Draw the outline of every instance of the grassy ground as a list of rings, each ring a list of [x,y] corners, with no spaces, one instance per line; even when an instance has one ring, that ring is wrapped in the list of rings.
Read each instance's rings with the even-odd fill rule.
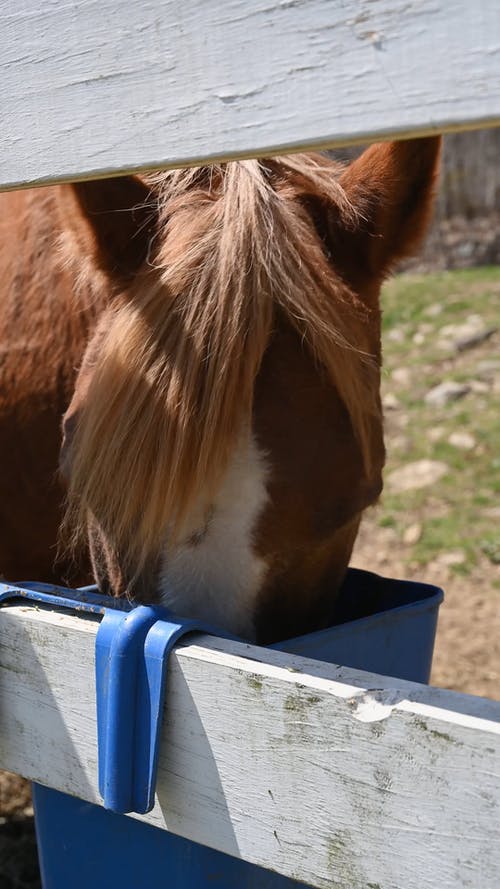
[[[384,318],[383,335],[384,361],[383,392],[386,420],[387,461],[384,493],[379,506],[366,518],[355,555],[355,562],[389,574],[440,582],[447,592],[436,656],[434,683],[500,698],[500,652],[497,640],[500,635],[500,336],[494,327],[500,323],[500,266],[423,276],[401,275],[386,284],[383,295]],[[424,460],[441,469],[439,479],[409,490],[399,490],[400,470]],[[458,398],[440,406],[426,402],[427,393],[445,380],[464,385],[465,390]],[[484,614],[484,624],[477,626],[478,614]],[[477,646],[482,652],[478,661]]]
[[[487,268],[424,277],[398,278],[387,284],[384,296],[385,371],[384,388],[396,396],[402,408],[391,427],[401,426],[402,417],[404,433],[397,437],[389,453],[388,471],[404,462],[425,458],[443,461],[451,468],[432,492],[439,504],[433,515],[429,510],[429,493],[428,488],[397,494],[387,491],[380,521],[387,525],[399,523],[402,515],[423,516],[422,535],[407,557],[425,563],[444,550],[462,550],[465,561],[454,566],[455,571],[467,574],[482,552],[494,562],[500,562],[500,542],[497,524],[491,521],[492,511],[499,506],[500,484],[500,421],[499,398],[491,398],[495,373],[480,369],[488,366],[484,356],[494,352],[499,359],[498,376],[500,378],[500,353],[497,336],[462,352],[451,351],[449,338],[439,333],[450,325],[458,326],[474,313],[482,318],[487,330],[500,321],[500,268]],[[462,398],[438,408],[424,402],[425,393],[444,379],[449,379],[461,383],[479,383],[479,392],[472,390]],[[448,439],[455,430],[467,431],[478,442],[469,449],[454,446]],[[388,334],[396,329],[402,331],[405,337],[400,341],[391,339]],[[409,376],[398,381],[397,367],[407,368]],[[498,578],[492,578],[492,584],[499,586]]]

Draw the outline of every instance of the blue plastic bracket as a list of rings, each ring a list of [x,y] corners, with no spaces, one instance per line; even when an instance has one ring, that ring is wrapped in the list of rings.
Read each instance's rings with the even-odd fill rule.
[[[129,613],[106,612],[97,634],[96,643],[96,674],[99,763],[99,787],[105,808],[121,814],[132,812],[144,814],[152,809],[154,802],[162,712],[164,704],[168,657],[173,647],[183,635],[193,632],[214,632],[213,628],[196,621],[176,618],[162,607],[138,606]]]
[[[104,614],[106,610],[111,609],[119,611],[129,611],[135,606],[129,600],[117,599],[97,593],[97,587],[93,586],[72,589],[50,584],[34,582],[23,582],[14,584],[0,583],[0,605],[8,601],[19,599],[61,608],[66,608],[73,611],[97,614]]]
[[[105,808],[120,814],[133,812],[144,814],[153,808],[157,773],[159,745],[166,684],[168,656],[179,639],[188,633],[201,632],[227,636],[218,629],[198,621],[178,618],[161,606],[134,606],[130,602],[100,595],[91,587],[74,590],[42,584],[24,583],[13,585],[0,584],[0,605],[9,599],[27,599],[44,604],[103,615],[96,637],[95,662],[99,788]]]

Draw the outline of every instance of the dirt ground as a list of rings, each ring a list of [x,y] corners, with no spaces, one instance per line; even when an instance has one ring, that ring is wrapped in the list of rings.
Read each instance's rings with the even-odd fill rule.
[[[445,600],[440,610],[431,681],[432,685],[496,699],[500,699],[500,595],[491,592],[491,578],[500,578],[500,567],[483,558],[467,577],[454,575],[446,564],[434,563],[424,567],[411,568],[394,553],[394,538],[389,529],[379,528],[374,517],[368,515],[359,536],[352,564],[384,575],[409,579],[441,586],[445,592]]]

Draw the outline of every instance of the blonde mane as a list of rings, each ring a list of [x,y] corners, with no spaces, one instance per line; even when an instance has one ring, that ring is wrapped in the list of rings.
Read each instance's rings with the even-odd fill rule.
[[[376,377],[366,355],[368,311],[334,271],[306,205],[311,196],[334,208],[345,226],[354,226],[357,217],[337,179],[336,165],[319,156],[299,155],[262,161],[251,160],[165,173],[151,179],[152,191],[159,203],[160,225],[150,250],[149,265],[108,312],[92,360],[87,389],[71,449],[70,516],[78,532],[85,528],[88,512],[95,516],[134,576],[171,540],[189,531],[188,516],[210,504],[241,432],[251,427],[255,378],[272,335],[274,313],[279,310],[305,342],[343,400],[366,463],[370,463],[370,428],[379,410]]]

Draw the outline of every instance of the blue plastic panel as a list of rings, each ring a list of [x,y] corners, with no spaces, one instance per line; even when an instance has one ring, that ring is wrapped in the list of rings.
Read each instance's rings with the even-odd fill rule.
[[[44,889],[293,889],[306,889],[305,885],[264,869],[176,836],[123,815],[119,815],[40,785],[33,785],[40,864]]]

